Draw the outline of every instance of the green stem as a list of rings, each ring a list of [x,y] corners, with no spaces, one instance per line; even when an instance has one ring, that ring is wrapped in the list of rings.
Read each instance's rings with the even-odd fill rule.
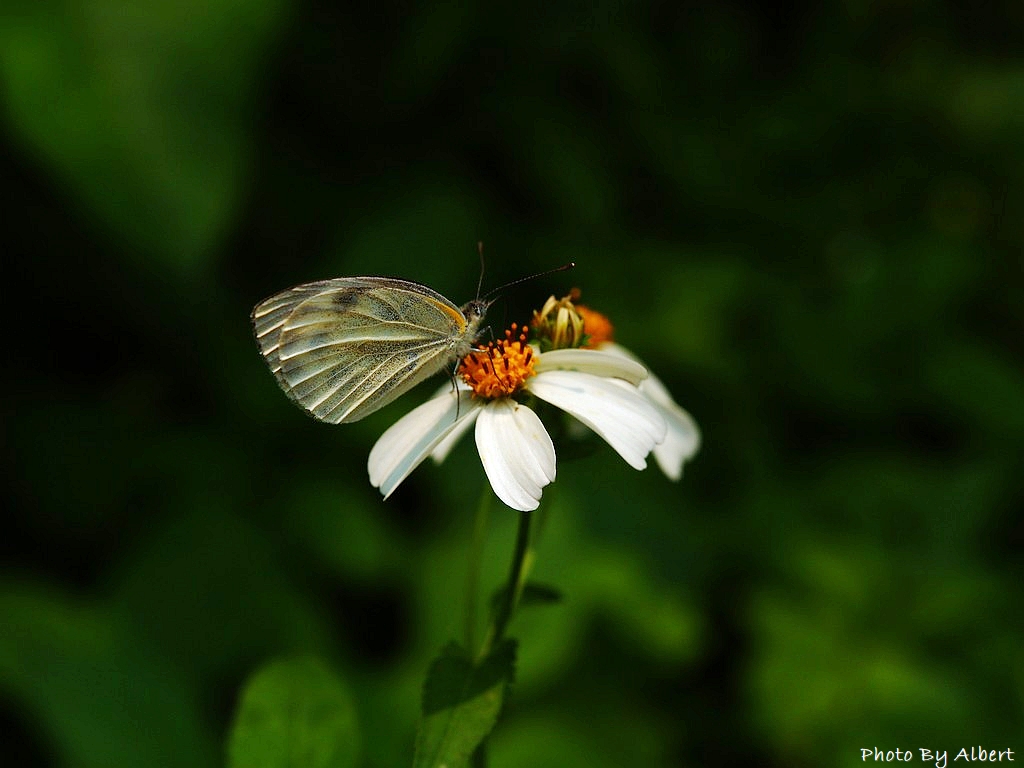
[[[514,614],[534,560],[534,553],[530,545],[530,534],[533,512],[519,512],[519,523],[508,583],[497,615],[490,628],[477,659],[486,658],[496,644],[503,639],[507,626]]]
[[[466,582],[465,636],[466,648],[471,650],[475,645],[475,638],[477,618],[478,593],[484,546],[491,506],[492,493],[489,485],[485,484],[475,514]]]
[[[498,611],[476,658],[477,665],[486,659],[496,645],[502,641],[507,627],[514,615],[520,600],[535,559],[535,552],[532,545],[531,526],[535,518],[531,511],[519,513],[517,536],[510,569],[508,583],[504,591]],[[470,762],[471,768],[487,768],[487,739],[485,738],[473,752]],[[547,519],[543,503],[537,517],[538,527],[537,534]]]

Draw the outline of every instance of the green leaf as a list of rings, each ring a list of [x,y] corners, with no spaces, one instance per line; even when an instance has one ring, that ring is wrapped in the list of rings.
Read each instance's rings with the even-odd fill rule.
[[[230,739],[228,768],[346,768],[357,765],[361,749],[355,707],[345,684],[324,663],[313,657],[304,657],[276,661],[264,667],[251,678],[243,692]]]
[[[562,602],[564,596],[560,590],[550,585],[533,582],[528,582],[524,587],[518,606],[523,607],[535,605],[548,605]],[[491,609],[496,611],[507,594],[507,586],[496,591],[491,597]]]
[[[474,664],[467,651],[455,643],[450,643],[433,663],[424,686],[423,701],[423,715],[417,732],[414,768],[458,768],[469,765],[471,754],[493,729],[514,676],[516,647],[515,640],[505,640],[482,662]]]

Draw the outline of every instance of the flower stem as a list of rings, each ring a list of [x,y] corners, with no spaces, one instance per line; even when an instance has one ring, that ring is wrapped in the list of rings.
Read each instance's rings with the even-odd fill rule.
[[[489,485],[485,484],[475,513],[466,582],[465,635],[466,649],[472,649],[475,645],[475,638],[477,617],[478,594],[483,552],[491,506],[492,493]]]
[[[533,563],[534,553],[530,543],[530,534],[533,512],[519,512],[519,523],[508,583],[497,614],[480,651],[478,659],[486,658],[496,644],[502,640],[507,626],[514,614]]]
[[[519,512],[517,536],[511,564],[508,582],[503,594],[500,606],[476,658],[476,663],[480,664],[503,638],[508,625],[514,615],[525,586],[535,558],[535,553],[531,539],[531,525],[533,521],[533,512]],[[470,768],[487,768],[487,737],[474,750],[470,760]],[[541,512],[537,517],[542,526],[546,519],[542,502]]]

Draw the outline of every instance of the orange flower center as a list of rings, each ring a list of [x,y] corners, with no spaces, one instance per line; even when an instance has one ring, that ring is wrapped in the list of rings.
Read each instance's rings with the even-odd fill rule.
[[[575,309],[583,319],[583,330],[588,338],[587,348],[595,348],[605,342],[612,340],[614,329],[610,320],[604,315],[585,306],[577,304]]]
[[[526,380],[535,374],[534,367],[535,361],[533,348],[528,344],[525,330],[520,332],[517,338],[513,339],[518,327],[514,322],[509,330],[505,330],[505,338],[490,342],[486,347],[471,351],[460,363],[459,372],[463,379],[472,389],[475,395],[490,399],[511,396],[521,389]]]

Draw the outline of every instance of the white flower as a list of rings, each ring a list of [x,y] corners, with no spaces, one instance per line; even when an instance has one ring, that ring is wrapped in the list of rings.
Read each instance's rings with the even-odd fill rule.
[[[555,347],[580,347],[599,350],[623,357],[646,367],[642,361],[626,349],[613,342],[614,329],[610,319],[603,314],[578,303],[579,293],[576,289],[561,299],[551,296],[540,311],[535,312],[531,324],[536,334]],[[694,456],[700,445],[700,432],[693,418],[675,402],[666,388],[658,378],[648,371],[648,376],[638,384],[638,389],[658,410],[667,423],[667,435],[654,449],[655,458],[662,471],[671,479],[677,481],[681,478],[683,464]]]
[[[638,389],[658,410],[667,423],[667,432],[664,440],[654,447],[653,451],[656,462],[667,477],[677,482],[682,476],[683,464],[694,456],[700,447],[701,437],[698,426],[688,412],[678,405],[660,379],[648,370],[648,377],[639,382]],[[628,350],[614,342],[604,342],[597,346],[599,350],[618,355],[635,362],[644,364]]]
[[[442,460],[460,436],[474,424],[477,448],[487,477],[497,497],[514,510],[526,511],[538,508],[543,488],[555,479],[555,449],[538,415],[513,396],[525,392],[566,411],[602,437],[632,468],[645,469],[647,454],[666,437],[667,424],[659,409],[635,387],[648,375],[643,365],[621,354],[581,349],[564,349],[541,353],[525,343],[525,334],[515,342],[508,331],[505,339],[494,342],[488,350],[467,357],[462,369],[469,384],[460,382],[456,390],[449,388],[401,418],[381,436],[371,451],[368,462],[370,481],[386,498],[430,454]]]

